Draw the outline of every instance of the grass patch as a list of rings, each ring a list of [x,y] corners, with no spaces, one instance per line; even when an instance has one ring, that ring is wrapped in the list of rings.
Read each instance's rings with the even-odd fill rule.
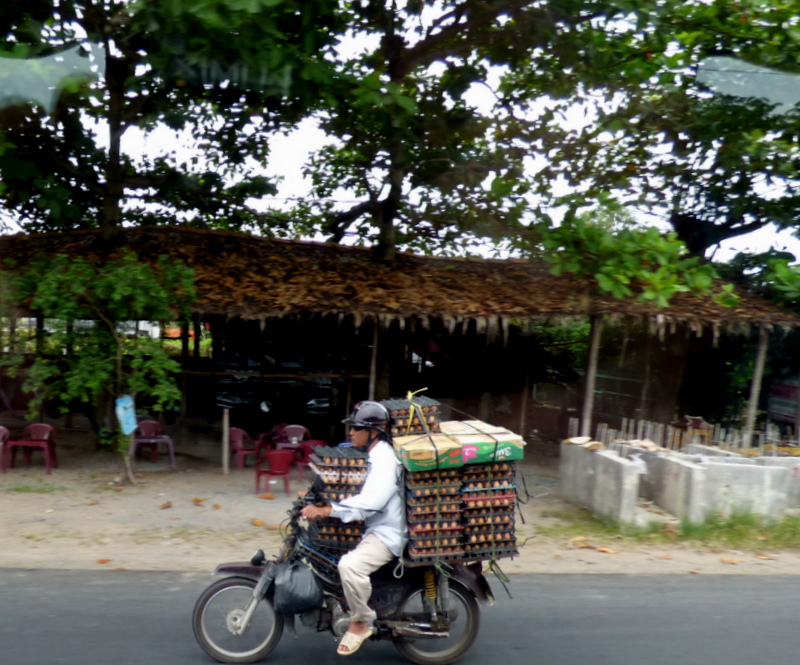
[[[591,541],[612,540],[616,542],[643,543],[658,545],[676,545],[681,544],[707,547],[713,549],[767,550],[800,549],[800,516],[788,516],[778,522],[768,523],[760,516],[749,513],[736,513],[729,516],[715,514],[703,523],[692,523],[686,520],[669,522],[655,521],[644,526],[622,525],[599,517],[586,510],[577,508],[573,510],[544,511],[542,517],[556,519],[554,524],[535,524],[536,535],[567,541],[578,539]]]
[[[43,484],[32,485],[24,484],[18,484],[7,488],[7,492],[46,494],[64,490],[67,488],[59,485]]]

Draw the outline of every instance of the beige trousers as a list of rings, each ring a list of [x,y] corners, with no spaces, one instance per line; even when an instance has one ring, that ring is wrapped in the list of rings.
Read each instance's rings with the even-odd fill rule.
[[[364,622],[371,626],[376,618],[376,613],[368,607],[368,601],[372,592],[372,587],[369,575],[383,565],[391,560],[394,556],[387,546],[375,534],[369,533],[355,549],[341,557],[338,568],[345,596],[349,606],[351,621]]]

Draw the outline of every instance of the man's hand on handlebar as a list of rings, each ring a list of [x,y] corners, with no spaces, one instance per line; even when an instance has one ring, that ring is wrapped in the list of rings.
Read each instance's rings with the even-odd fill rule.
[[[301,510],[301,514],[306,520],[313,521],[320,518],[326,518],[330,516],[332,508],[331,505],[320,506],[308,505]]]

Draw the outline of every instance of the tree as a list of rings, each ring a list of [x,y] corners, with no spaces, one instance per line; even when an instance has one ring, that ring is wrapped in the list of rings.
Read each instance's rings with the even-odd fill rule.
[[[6,285],[4,302],[22,302],[45,320],[47,333],[41,353],[35,355],[23,388],[33,394],[31,414],[38,413],[44,400],[55,398],[67,405],[74,400],[87,404],[99,404],[105,409],[99,418],[122,456],[129,479],[133,482],[128,452],[128,441],[121,435],[113,408],[115,399],[123,395],[149,399],[158,412],[180,401],[180,392],[174,377],[180,370],[180,364],[171,358],[159,340],[135,334],[135,322],[188,319],[190,306],[195,296],[193,271],[164,256],[151,265],[142,261],[133,252],[125,252],[105,261],[59,256],[42,258],[23,270],[16,269],[3,276]],[[19,367],[23,358],[11,358],[14,367]]]
[[[552,203],[580,208],[605,195],[667,220],[692,253],[699,255],[721,241],[773,224],[785,229],[797,226],[800,203],[799,139],[800,117],[797,112],[773,113],[776,104],[767,101],[715,94],[697,77],[698,68],[716,53],[734,54],[747,61],[789,72],[798,72],[798,49],[795,38],[796,3],[761,1],[735,2],[664,2],[646,16],[647,2],[621,3],[618,17],[619,39],[615,48],[592,51],[593,71],[573,72],[581,85],[550,107],[552,111],[524,127],[525,134],[539,139],[549,158],[536,191]],[[579,102],[587,111],[586,122],[570,127],[558,121],[558,113]],[[551,197],[547,183],[563,180],[567,195]],[[531,76],[525,69],[517,77]]]
[[[291,124],[310,102],[314,84],[327,68],[314,66],[319,50],[331,41],[336,30],[329,20],[332,3],[264,0],[187,3],[178,16],[172,10],[177,3],[123,2],[116,0],[35,1],[24,8],[16,4],[0,7],[0,50],[8,53],[25,67],[35,67],[30,58],[59,52],[74,44],[97,69],[98,79],[68,86],[52,112],[23,102],[0,112],[0,198],[26,232],[102,227],[107,238],[122,224],[182,223],[238,230],[257,223],[248,199],[275,192],[274,184],[258,173],[269,153],[269,131]],[[188,156],[177,151],[175,143],[168,141],[159,154],[138,158],[124,151],[123,138],[134,127],[147,134],[159,125],[191,138],[197,153]]]

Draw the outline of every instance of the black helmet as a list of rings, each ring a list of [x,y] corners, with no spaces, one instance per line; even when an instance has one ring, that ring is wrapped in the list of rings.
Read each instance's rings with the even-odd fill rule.
[[[387,409],[381,404],[377,402],[368,400],[359,402],[354,407],[351,416],[342,421],[345,425],[375,429],[385,434],[390,420],[390,415]]]

